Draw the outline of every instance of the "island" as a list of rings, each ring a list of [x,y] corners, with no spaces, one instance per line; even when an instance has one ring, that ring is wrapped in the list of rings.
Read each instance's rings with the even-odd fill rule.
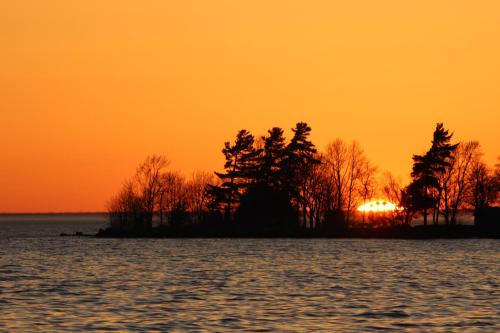
[[[428,152],[413,155],[413,165],[409,184],[404,185],[389,173],[384,173],[382,178],[376,178],[377,170],[356,141],[347,143],[340,139],[331,142],[324,152],[319,152],[309,138],[312,128],[306,123],[300,122],[292,129],[293,137],[287,142],[282,128],[274,127],[257,139],[248,130],[239,130],[233,143],[225,141],[222,151],[225,161],[222,172],[193,174],[189,180],[179,173],[166,170],[170,161],[163,155],[150,155],[137,169],[135,175],[124,183],[121,189],[108,203],[109,227],[98,232],[97,237],[284,237],[304,238],[335,237],[424,239],[429,238],[464,238],[479,237],[498,238],[500,233],[500,209],[498,197],[500,178],[500,164],[491,169],[482,161],[479,143],[475,141],[452,143],[452,135],[440,122],[436,125]]]

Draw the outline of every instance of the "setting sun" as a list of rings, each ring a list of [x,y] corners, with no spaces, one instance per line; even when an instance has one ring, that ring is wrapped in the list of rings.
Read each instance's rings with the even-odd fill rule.
[[[386,200],[375,200],[367,202],[366,203],[358,207],[358,211],[363,212],[390,212],[398,210],[398,209],[397,205],[393,203]]]

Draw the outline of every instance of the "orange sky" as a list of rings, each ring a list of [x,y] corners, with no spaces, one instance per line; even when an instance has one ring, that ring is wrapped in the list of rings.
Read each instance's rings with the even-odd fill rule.
[[[271,1],[189,1],[16,0],[0,2],[0,212],[27,211],[102,211],[106,201],[148,153],[164,153],[172,160],[172,168],[184,171],[221,169],[223,141],[233,138],[238,129],[246,128],[259,135],[272,126],[292,127],[299,120],[307,121],[313,128],[313,141],[321,148],[336,137],[359,140],[371,159],[381,169],[406,177],[410,171],[412,154],[423,152],[427,147],[436,122],[444,122],[446,127],[455,131],[457,139],[475,139],[481,142],[487,161],[492,165],[499,154],[500,92],[500,1],[437,0]]]

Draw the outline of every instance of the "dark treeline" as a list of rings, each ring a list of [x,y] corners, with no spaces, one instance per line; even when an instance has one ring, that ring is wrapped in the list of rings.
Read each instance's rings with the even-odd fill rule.
[[[255,138],[248,130],[240,130],[233,142],[225,142],[222,150],[225,160],[223,171],[214,173],[196,173],[189,179],[168,170],[169,162],[165,156],[151,155],[137,168],[135,176],[124,184],[120,192],[109,202],[110,226],[102,235],[144,235],[173,236],[182,234],[200,236],[228,236],[251,235],[289,236],[354,235],[353,229],[366,235],[378,229],[409,230],[417,219],[425,225],[432,224],[457,225],[459,213],[465,210],[473,212],[477,222],[498,228],[498,194],[500,185],[500,164],[490,169],[482,160],[479,142],[452,143],[452,134],[441,124],[437,124],[430,147],[426,153],[414,156],[410,184],[404,186],[388,172],[377,178],[377,171],[357,142],[347,143],[340,139],[333,140],[321,154],[310,140],[311,127],[300,121],[292,130],[291,140],[286,140],[283,129],[274,126],[263,136]],[[358,212],[358,206],[376,197],[382,197],[397,205],[397,209],[380,213]]]

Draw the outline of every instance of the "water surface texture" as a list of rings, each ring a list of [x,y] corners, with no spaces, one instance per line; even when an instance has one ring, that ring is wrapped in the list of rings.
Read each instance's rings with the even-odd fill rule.
[[[126,330],[216,332],[250,331],[254,332],[341,331],[350,332],[391,331],[414,332],[498,332],[500,328],[500,253],[498,240],[362,240],[282,239],[278,240],[162,239],[157,240],[72,238],[56,237],[60,232],[95,231],[104,225],[102,219],[80,219],[68,218],[58,220],[0,220],[0,331],[73,331]]]

